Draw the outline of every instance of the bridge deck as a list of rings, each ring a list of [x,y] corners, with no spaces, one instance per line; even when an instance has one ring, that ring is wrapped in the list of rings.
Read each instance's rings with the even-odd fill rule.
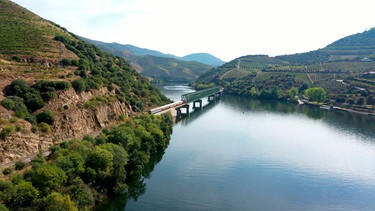
[[[185,101],[187,103],[193,102],[195,101],[214,94],[222,92],[220,87],[212,87],[214,88],[210,88],[191,93],[185,94],[181,96],[181,100]]]

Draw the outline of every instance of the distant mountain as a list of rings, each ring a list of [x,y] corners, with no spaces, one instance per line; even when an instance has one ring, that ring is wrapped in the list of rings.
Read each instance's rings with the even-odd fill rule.
[[[202,53],[195,56],[192,54],[193,59],[189,58],[185,59],[169,54],[165,54],[157,51],[137,47],[129,44],[107,43],[84,38],[81,38],[86,41],[95,45],[100,49],[109,53],[125,58],[136,70],[142,74],[155,80],[168,81],[190,82],[195,80],[202,74],[218,64],[219,59],[211,55]]]
[[[134,46],[129,44],[109,43],[93,40],[87,38],[81,37],[81,39],[82,39],[97,46],[101,49],[114,54],[122,57],[129,58],[136,55],[150,55],[160,57],[174,58],[178,58],[179,57],[169,54],[165,54],[158,51],[146,49],[147,48],[142,48]]]
[[[168,82],[176,81],[181,82],[190,82],[195,80],[201,75],[205,72],[212,68],[212,66],[201,63],[194,61],[185,61],[173,58],[159,57],[148,55],[142,56],[136,56],[131,60],[131,64],[136,70],[142,74],[151,78]]]
[[[225,62],[218,58],[210,54],[206,53],[193,53],[195,54],[190,54],[180,58],[183,60],[188,61],[196,61],[210,65],[215,66],[219,66],[225,63]]]

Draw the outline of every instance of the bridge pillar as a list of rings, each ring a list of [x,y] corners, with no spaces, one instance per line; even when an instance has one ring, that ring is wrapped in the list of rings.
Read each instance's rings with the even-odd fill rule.
[[[177,117],[181,117],[183,115],[187,115],[188,117],[189,113],[189,104],[186,104],[186,105],[176,108],[177,113]],[[183,112],[183,108],[185,111],[186,112]]]
[[[209,95],[208,98],[209,103],[210,101],[214,101],[215,99],[215,95]]]
[[[200,103],[199,104],[198,108],[202,108],[202,100],[197,100],[193,102],[193,107],[194,109],[197,108],[196,103]]]

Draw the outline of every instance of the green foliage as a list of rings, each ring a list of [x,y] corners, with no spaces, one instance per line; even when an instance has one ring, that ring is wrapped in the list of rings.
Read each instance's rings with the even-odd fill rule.
[[[75,90],[75,91],[79,93],[80,92],[86,91],[87,85],[87,84],[86,80],[82,78],[77,78],[79,79],[76,79],[71,82],[72,86]]]
[[[8,211],[9,210],[5,205],[0,203],[0,211]]]
[[[5,194],[9,196],[7,197],[5,201],[6,205],[10,207],[10,208],[17,209],[30,205],[34,200],[38,198],[39,192],[31,183],[32,182],[21,181],[21,182],[17,184],[6,190],[5,189]]]
[[[6,98],[1,101],[1,105],[7,109],[12,110],[15,108],[15,103],[12,99]]]
[[[7,97],[1,101],[2,106],[3,106],[6,108],[14,111],[17,117],[21,118],[25,118],[29,116],[30,116],[30,114],[25,104],[23,98],[15,96],[9,96]]]
[[[15,129],[14,125],[8,125],[6,126],[2,129],[0,133],[0,137],[3,139],[8,136],[12,134],[13,132],[14,134]]]
[[[141,111],[147,107],[156,103],[159,105],[167,103],[168,99],[163,95],[154,87],[150,83],[146,78],[138,74],[125,60],[100,51],[97,47],[79,40],[75,40],[60,36],[56,36],[54,39],[64,43],[67,48],[75,53],[80,57],[79,66],[77,73],[80,77],[71,82],[73,87],[77,92],[81,92],[99,88],[104,85],[107,86],[112,86],[112,90],[116,84],[121,89],[116,89],[117,94],[123,97],[122,102],[127,103],[127,105],[132,107],[136,112]],[[151,96],[158,96],[156,98]]]
[[[75,205],[73,201],[72,203],[70,196],[68,195],[62,195],[62,194],[57,192],[53,192],[44,198],[43,202],[44,206],[43,210],[48,211],[64,210],[65,211],[74,211],[78,210]]]
[[[51,125],[53,124],[55,117],[55,115],[53,111],[47,109],[37,114],[36,117],[37,123],[41,123],[43,122],[48,124]]]
[[[44,133],[48,133],[47,134],[51,133],[51,129],[50,125],[46,124],[48,123],[43,122],[39,124],[40,130],[41,131]]]
[[[6,90],[5,94],[9,96],[17,96],[23,98],[25,98],[27,92],[28,93],[30,89],[29,83],[28,85],[27,82],[21,79],[16,79],[10,84],[8,90]]]
[[[39,91],[35,89],[30,87],[24,80],[20,79],[15,79],[10,85],[6,93],[7,96],[17,96],[24,99],[24,103],[31,112],[43,107],[44,105],[43,99],[41,97]]]
[[[5,168],[3,171],[4,176],[5,175],[9,175],[12,171],[12,169],[10,168]]]
[[[160,161],[162,155],[169,142],[173,121],[170,115],[157,116],[145,114],[132,119],[128,119],[120,126],[103,130],[101,134],[95,138],[86,135],[83,140],[70,140],[52,148],[48,163],[41,153],[31,161],[32,169],[8,183],[0,182],[0,197],[10,208],[18,209],[13,204],[14,200],[22,200],[22,206],[30,209],[51,210],[59,210],[64,209],[73,210],[77,209],[84,210],[91,209],[96,203],[95,198],[100,197],[126,194],[130,197],[136,198],[143,193],[144,184],[142,178],[149,176],[155,164]],[[20,199],[11,194],[16,190],[21,190],[21,186],[26,186],[23,197]],[[139,190],[133,190],[128,187],[130,183],[138,184]],[[32,199],[30,194],[34,190]]]
[[[59,90],[66,90],[70,88],[71,86],[72,85],[68,82],[64,81],[50,81],[43,80],[36,82],[33,86],[32,84],[32,88],[34,88],[40,91],[41,92],[49,92]]]
[[[80,210],[85,209],[87,209],[91,207],[95,204],[95,200],[93,194],[90,189],[89,186],[84,183],[81,178],[76,178],[68,188],[68,192],[71,197],[71,198],[76,205]]]
[[[64,171],[60,168],[56,166],[47,164],[43,164],[35,168],[33,167],[32,184],[36,187],[41,191],[43,195],[46,195],[53,192],[54,191],[58,191],[61,186],[66,182],[67,178],[67,177]]]
[[[26,164],[27,163],[21,160],[20,160],[16,162],[15,165],[15,169],[18,170],[23,170],[21,169],[25,168]]]
[[[298,88],[294,87],[293,86],[290,90],[291,97],[294,97],[298,95]]]
[[[305,91],[305,95],[309,98],[310,101],[319,102],[323,102],[326,98],[326,91],[321,87],[313,87],[311,88],[310,88]]]
[[[44,107],[44,102],[39,92],[33,89],[30,89],[30,91],[26,93],[25,97],[24,98],[25,105],[27,106],[31,113],[32,112],[33,112],[43,107]]]

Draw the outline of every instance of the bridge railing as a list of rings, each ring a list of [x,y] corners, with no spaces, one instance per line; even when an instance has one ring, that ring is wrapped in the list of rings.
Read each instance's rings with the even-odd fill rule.
[[[205,97],[219,92],[221,91],[220,87],[213,87],[211,88],[210,88],[202,90],[195,92],[185,94],[181,96],[181,100],[185,101],[187,103],[193,102],[194,101]]]

